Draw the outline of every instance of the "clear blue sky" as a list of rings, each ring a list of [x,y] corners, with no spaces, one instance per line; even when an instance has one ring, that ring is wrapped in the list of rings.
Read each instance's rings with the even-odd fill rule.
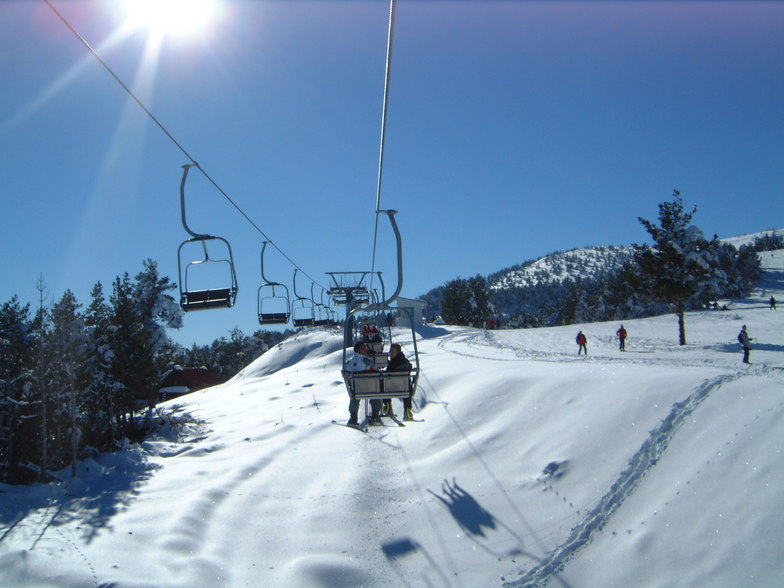
[[[784,186],[784,4],[777,2],[558,2],[426,1],[398,0],[381,207],[397,209],[405,250],[405,296],[414,297],[453,278],[485,274],[554,251],[589,245],[626,245],[648,239],[636,217],[656,219],[658,205],[679,188],[687,204],[699,206],[695,222],[708,234],[722,237],[782,226]],[[124,30],[123,1],[51,0],[178,141],[275,244],[322,286],[329,283],[325,272],[370,269],[389,5],[386,0],[293,1],[225,0],[209,24],[197,34],[165,37],[157,46],[144,28]],[[37,277],[43,275],[51,303],[69,288],[86,307],[92,285],[101,280],[108,293],[114,276],[141,271],[143,258],[156,259],[162,273],[177,281],[177,247],[187,236],[180,222],[179,183],[186,158],[43,2],[10,0],[0,4],[0,170],[3,217],[1,302],[14,295],[34,303]],[[177,341],[207,343],[238,325],[246,334],[255,330],[261,235],[195,170],[189,181],[189,222],[195,230],[226,237],[234,249],[241,292],[235,309],[188,314]],[[394,287],[392,239],[387,221],[382,218],[377,267]],[[278,252],[268,250],[267,277],[290,284],[294,269]],[[303,277],[297,287],[309,293],[310,281]]]

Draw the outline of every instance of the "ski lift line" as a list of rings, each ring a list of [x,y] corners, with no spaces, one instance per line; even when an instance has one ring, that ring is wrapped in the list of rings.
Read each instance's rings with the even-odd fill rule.
[[[384,154],[386,136],[387,116],[389,96],[389,90],[391,74],[394,32],[394,28],[396,11],[396,0],[390,0],[389,22],[387,46],[385,74],[384,94],[382,107],[381,130],[379,152],[377,185],[376,202],[375,208],[376,212],[374,231],[371,266],[371,290],[376,258],[378,241],[379,215],[382,211],[381,206]]]
[[[321,285],[308,274],[297,264],[273,241],[267,235],[217,183],[198,163],[190,154],[176,139],[169,131],[112,69],[108,64],[90,44],[53,5],[51,0],[43,0],[46,4],[63,23],[93,55],[123,89],[138,105],[169,139],[185,156],[205,177],[218,191],[264,239],[269,240],[272,246],[293,266],[298,269],[311,280]]]

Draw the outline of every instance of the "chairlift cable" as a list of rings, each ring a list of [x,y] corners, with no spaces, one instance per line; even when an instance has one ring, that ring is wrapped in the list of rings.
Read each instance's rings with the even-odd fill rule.
[[[260,234],[290,263],[312,281],[321,286],[321,284],[315,280],[287,255],[242,209],[198,163],[176,139],[171,133],[154,115],[113,70],[94,48],[90,44],[52,4],[51,0],[43,0],[52,11],[81,42],[125,91],[139,106],[169,139],[218,191],[240,214],[256,231]]]
[[[388,36],[386,59],[384,92],[381,123],[381,131],[379,153],[377,187],[375,210],[375,220],[370,277],[370,288],[372,291],[373,277],[375,273],[375,266],[379,225],[379,215],[382,211],[381,206],[384,153],[386,135],[387,115],[392,62],[392,54],[394,34],[394,29],[396,9],[396,0],[390,0]]]

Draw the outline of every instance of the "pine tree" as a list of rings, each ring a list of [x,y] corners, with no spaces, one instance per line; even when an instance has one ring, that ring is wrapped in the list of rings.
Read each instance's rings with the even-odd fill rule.
[[[126,272],[122,277],[115,278],[110,299],[109,332],[109,343],[111,350],[111,378],[117,383],[114,412],[120,434],[123,435],[129,424],[129,418],[135,408],[135,392],[137,388],[138,378],[136,371],[141,352],[138,345],[139,335],[142,325],[133,298],[133,287]]]
[[[445,284],[442,305],[442,316],[445,321],[450,324],[461,325],[468,325],[470,320],[470,292],[467,280],[459,278]]]
[[[85,322],[87,333],[83,387],[85,396],[84,404],[87,415],[85,426],[85,444],[95,447],[100,450],[108,450],[119,437],[115,421],[118,392],[121,386],[112,375],[112,367],[113,353],[111,347],[111,310],[105,301],[102,284],[97,282],[91,292],[91,302],[85,313]]]
[[[17,483],[33,479],[22,471],[22,464],[33,462],[39,454],[40,429],[33,424],[40,411],[40,405],[33,396],[31,368],[34,364],[35,346],[34,327],[30,319],[29,305],[21,305],[14,295],[11,300],[0,305],[0,478],[11,483]]]
[[[84,319],[79,311],[80,306],[71,290],[67,290],[51,310],[52,322],[52,331],[45,343],[50,361],[48,400],[51,410],[47,411],[54,425],[53,430],[55,434],[55,448],[59,450],[59,458],[62,464],[70,463],[74,476],[77,457],[82,444],[83,400],[81,385],[84,380],[82,371],[86,340]]]
[[[725,279],[718,265],[716,253],[716,238],[712,244],[706,240],[701,230],[690,223],[696,211],[696,207],[689,213],[685,212],[680,192],[675,189],[672,202],[664,202],[659,205],[659,226],[643,218],[638,218],[654,240],[653,247],[635,245],[634,259],[641,272],[640,293],[654,300],[670,304],[678,318],[679,340],[680,345],[686,345],[685,313],[689,300],[698,295],[705,296],[720,289],[718,283]]]

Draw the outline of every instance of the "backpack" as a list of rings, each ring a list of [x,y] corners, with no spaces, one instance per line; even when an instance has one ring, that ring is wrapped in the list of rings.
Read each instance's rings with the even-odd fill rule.
[[[742,332],[740,332],[737,337],[738,341],[738,342],[742,344],[743,342]]]

